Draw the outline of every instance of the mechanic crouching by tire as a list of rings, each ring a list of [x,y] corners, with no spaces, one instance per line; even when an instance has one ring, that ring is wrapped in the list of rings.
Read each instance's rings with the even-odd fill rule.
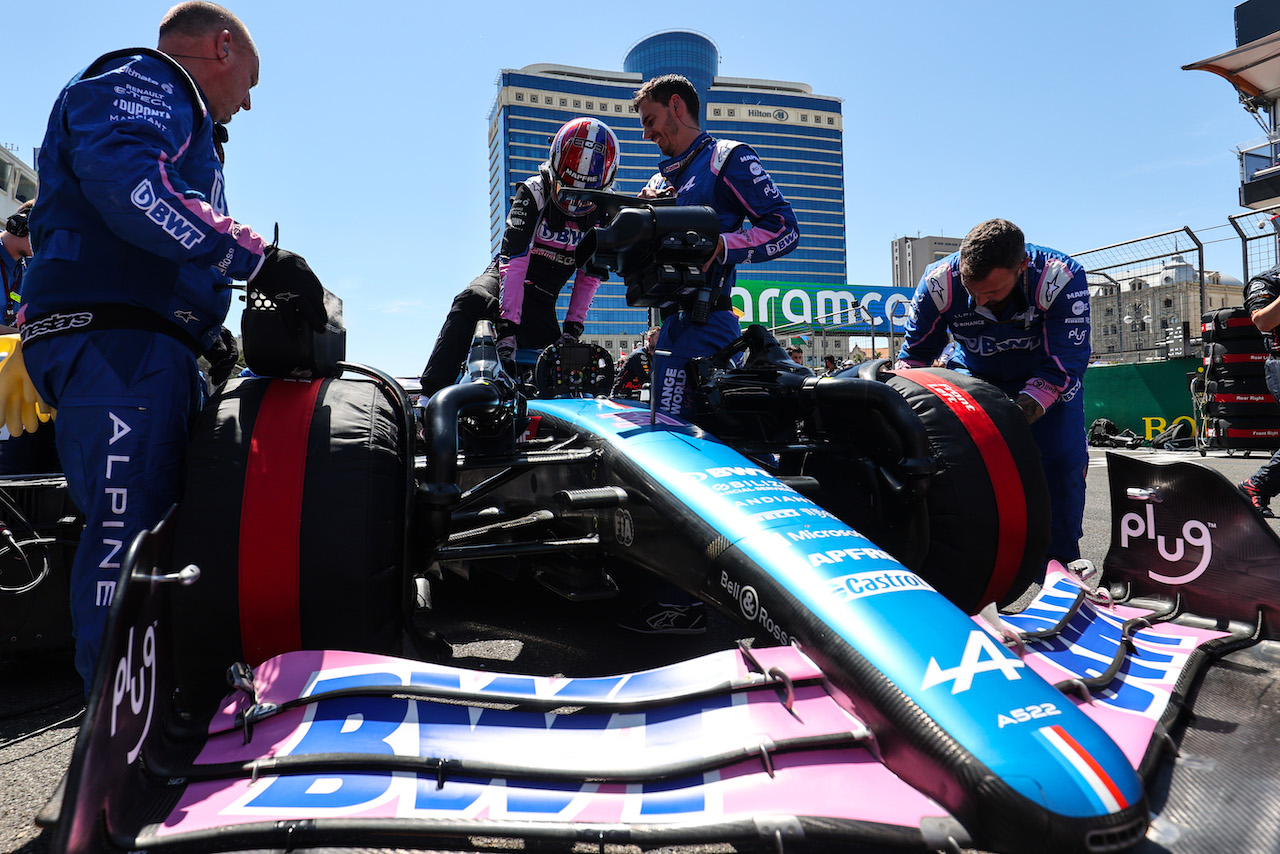
[[[39,158],[41,196],[29,223],[36,254],[26,276],[18,321],[26,370],[38,394],[57,411],[57,444],[72,501],[84,512],[86,527],[72,568],[71,591],[76,667],[90,690],[116,581],[127,546],[139,532],[155,525],[179,496],[190,425],[204,398],[197,356],[217,346],[230,303],[231,279],[248,280],[297,326],[300,318],[317,330],[326,325],[322,286],[303,259],[276,247],[227,215],[222,166],[223,124],[250,105],[250,89],[258,83],[259,54],[246,26],[230,11],[209,2],[185,2],[170,9],[160,24],[158,50],[131,48],[101,56],[70,81],[54,104]]]
[[[1047,556],[1065,564],[1079,558],[1088,456],[1081,382],[1090,356],[1090,316],[1085,269],[1068,255],[1043,247],[1026,244],[1020,228],[1004,219],[992,219],[975,226],[962,241],[960,250],[925,270],[910,307],[904,341],[895,368],[931,366],[947,345],[949,331],[957,346],[946,366],[988,381],[1012,397],[1024,413],[1040,452],[1051,499],[1051,537]]]

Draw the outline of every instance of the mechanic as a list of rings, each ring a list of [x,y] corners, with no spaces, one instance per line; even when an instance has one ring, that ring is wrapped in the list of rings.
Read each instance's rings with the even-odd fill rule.
[[[135,47],[101,56],[68,82],[54,105],[39,156],[41,195],[29,221],[35,254],[26,273],[18,321],[26,370],[38,394],[57,411],[57,444],[71,498],[84,514],[86,526],[72,567],[71,592],[76,666],[89,691],[121,562],[134,536],[157,523],[179,496],[189,426],[201,405],[203,384],[196,356],[225,344],[231,279],[249,280],[296,329],[301,319],[318,331],[326,326],[322,285],[302,258],[276,247],[227,215],[220,147],[233,114],[251,107],[250,89],[258,83],[259,53],[243,22],[223,7],[198,0],[171,7],[160,22],[158,51]]]
[[[1068,563],[1079,558],[1088,456],[1084,417],[1082,383],[1090,352],[1090,319],[1087,280],[1083,267],[1069,256],[1048,248],[1026,244],[1021,229],[1006,220],[992,219],[975,226],[963,240],[959,251],[930,266],[923,275],[910,306],[904,340],[894,368],[931,366],[946,349],[949,332],[957,345],[946,367],[970,373],[1003,389],[1023,411],[1041,455],[1051,500],[1051,531],[1048,558]]]
[[[683,76],[672,74],[650,79],[636,92],[633,103],[639,111],[645,138],[654,142],[665,158],[640,195],[643,199],[675,195],[680,205],[708,205],[718,213],[720,229],[715,254],[704,266],[710,277],[709,312],[705,322],[699,322],[693,301],[688,300],[664,320],[657,344],[653,393],[658,396],[658,408],[673,414],[687,415],[692,409],[686,373],[688,359],[715,353],[740,336],[740,325],[730,302],[737,264],[771,261],[794,250],[800,237],[794,212],[750,147],[736,141],[714,139],[700,129],[700,98],[694,86]],[[743,220],[749,220],[751,228],[743,230]]]
[[[1262,332],[1267,355],[1263,370],[1267,386],[1274,398],[1280,403],[1280,264],[1251,278],[1244,288],[1244,304],[1255,326]],[[1237,486],[1264,517],[1274,517],[1269,507],[1270,500],[1280,491],[1280,449],[1253,474]]]
[[[34,201],[26,201],[7,219],[4,229],[0,234],[0,282],[4,287],[5,305],[2,334],[15,333],[16,315],[21,299],[23,275],[27,261],[32,255],[29,227],[29,217]],[[6,428],[0,441],[0,476],[59,472],[61,467],[57,456],[54,426],[51,420],[38,432],[24,432],[19,435],[11,435]]]
[[[741,142],[714,139],[700,128],[701,102],[696,88],[684,76],[669,74],[647,80],[635,94],[633,103],[640,115],[644,138],[655,142],[665,159],[639,195],[642,199],[674,196],[681,205],[707,205],[717,212],[720,232],[714,254],[703,266],[710,282],[704,292],[687,299],[664,319],[656,344],[650,387],[657,410],[688,417],[694,407],[686,369],[689,359],[713,354],[739,337],[741,329],[730,299],[738,263],[756,263],[776,259],[795,249],[800,235],[794,212],[751,148]],[[618,619],[620,627],[641,633],[696,634],[705,633],[705,604],[664,581],[651,589],[652,598]]]
[[[26,201],[7,220],[0,234],[0,284],[4,285],[5,307],[2,324],[6,329],[0,331],[12,333],[16,321],[15,317],[21,294],[21,284],[27,260],[32,256],[31,242],[29,232],[29,217],[34,201]]]
[[[587,231],[599,222],[600,213],[594,204],[560,199],[560,189],[606,190],[611,186],[617,173],[619,144],[610,126],[597,119],[581,117],[565,123],[551,141],[548,159],[535,174],[519,184],[513,196],[499,254],[484,272],[455,297],[421,378],[422,394],[427,398],[457,380],[478,320],[495,319],[499,353],[508,360],[517,346],[540,349],[558,341],[577,341],[584,330],[583,323],[601,279],[577,269],[563,328],[557,322],[555,306],[559,293],[576,267],[573,251]]]

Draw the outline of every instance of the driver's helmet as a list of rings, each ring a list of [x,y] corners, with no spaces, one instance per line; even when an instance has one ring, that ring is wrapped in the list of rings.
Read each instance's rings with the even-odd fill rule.
[[[603,190],[611,186],[616,176],[620,144],[615,134],[607,124],[595,118],[581,117],[565,123],[551,141],[548,163],[552,174],[561,189],[580,189]],[[581,206],[571,205],[575,210]]]

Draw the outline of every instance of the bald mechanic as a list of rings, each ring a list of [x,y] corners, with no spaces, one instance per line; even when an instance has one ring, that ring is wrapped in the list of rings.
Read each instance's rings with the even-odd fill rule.
[[[71,590],[76,666],[89,690],[119,569],[128,544],[141,531],[155,525],[180,494],[183,461],[191,423],[203,400],[197,357],[203,353],[218,358],[234,340],[224,328],[233,279],[248,280],[297,328],[300,320],[319,330],[326,324],[322,286],[301,257],[269,245],[258,233],[228,216],[221,155],[226,123],[240,110],[251,108],[250,91],[259,80],[259,53],[245,25],[227,9],[209,2],[185,2],[171,8],[160,23],[158,49],[132,48],[105,54],[71,79],[54,103],[39,157],[41,195],[29,221],[35,256],[25,276],[18,322],[26,368],[37,391],[57,412],[57,444],[71,497],[86,516],[86,526],[72,569]]]

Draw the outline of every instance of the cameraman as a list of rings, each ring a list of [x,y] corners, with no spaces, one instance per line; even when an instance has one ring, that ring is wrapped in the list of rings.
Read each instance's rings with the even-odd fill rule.
[[[672,74],[650,79],[637,91],[633,103],[640,115],[645,138],[654,142],[666,158],[640,194],[641,198],[675,197],[680,205],[707,205],[717,212],[720,232],[714,254],[702,268],[709,273],[710,311],[702,323],[695,310],[697,300],[683,302],[675,313],[666,316],[657,339],[650,392],[660,410],[685,417],[693,410],[686,368],[689,359],[715,353],[739,337],[741,329],[730,300],[736,264],[759,262],[785,255],[797,246],[799,234],[795,215],[749,145],[729,140],[717,140],[700,130],[700,101],[697,91],[685,77]],[[667,582],[662,582],[648,591],[635,590],[636,597],[652,597],[618,619],[620,627],[649,634],[700,634],[706,632],[705,604]],[[744,218],[753,227],[742,229]]]
[[[698,323],[688,301],[665,320],[658,340],[656,357],[652,393],[658,396],[657,407],[671,414],[687,415],[693,407],[687,390],[686,364],[691,358],[713,354],[740,336],[740,326],[730,300],[737,264],[768,261],[791,252],[800,240],[796,217],[750,146],[730,140],[717,140],[700,130],[700,95],[685,77],[671,74],[650,79],[637,91],[633,103],[640,113],[645,138],[655,142],[666,159],[659,162],[659,169],[639,195],[644,199],[675,195],[680,205],[706,205],[717,211],[720,229],[715,255],[703,266],[709,275],[711,309],[705,322]],[[753,227],[742,229],[744,218]]]

